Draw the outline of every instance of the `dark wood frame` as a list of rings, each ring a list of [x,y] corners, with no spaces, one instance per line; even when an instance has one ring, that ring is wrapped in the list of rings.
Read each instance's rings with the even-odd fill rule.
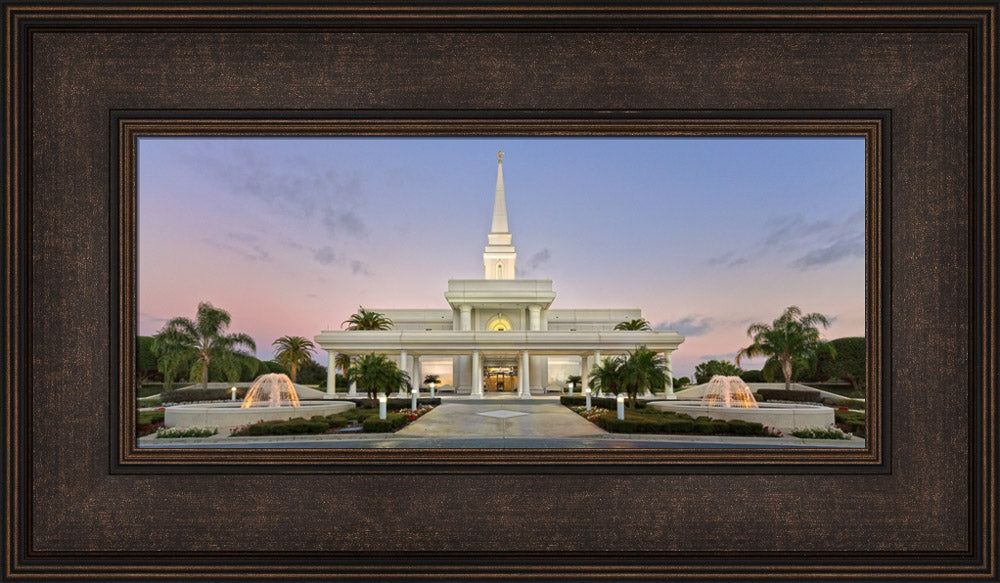
[[[4,576],[10,578],[196,577],[472,578],[493,575],[527,578],[770,578],[825,577],[990,579],[997,577],[996,242],[996,1],[962,6],[847,5],[561,6],[501,4],[485,6],[63,5],[5,2],[4,287]],[[853,459],[822,451],[786,458],[771,452],[698,458],[532,452],[527,456],[385,456],[351,460],[303,455],[174,453],[157,459],[137,450],[120,420],[129,421],[130,386],[120,374],[131,366],[134,246],[129,216],[128,128],[159,123],[174,132],[213,122],[257,132],[269,122],[298,133],[352,123],[366,131],[429,133],[451,125],[472,133],[599,132],[603,124],[633,131],[741,134],[741,124],[765,133],[802,133],[810,127],[868,123],[869,162],[868,273],[869,386],[876,386],[875,445]],[[234,512],[234,487],[251,510]],[[72,424],[51,422],[73,412],[84,414]],[[280,494],[291,490],[310,504],[293,503]],[[956,386],[941,398],[940,381]]]

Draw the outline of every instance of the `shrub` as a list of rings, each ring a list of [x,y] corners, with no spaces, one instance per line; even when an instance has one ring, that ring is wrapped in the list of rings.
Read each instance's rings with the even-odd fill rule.
[[[231,392],[229,388],[209,389],[205,389],[191,388],[193,389],[177,390],[161,393],[160,398],[161,402],[167,403],[220,400],[231,400]],[[237,400],[241,401],[246,395],[248,388],[237,388],[236,395]]]
[[[209,428],[190,427],[186,428],[161,428],[156,431],[157,438],[173,438],[196,437],[208,437],[218,433],[218,428]]]
[[[776,400],[783,401],[808,402],[821,403],[820,391],[792,389],[788,390],[782,389],[762,389],[756,391],[768,401]]]
[[[138,426],[151,425],[157,422],[163,422],[165,414],[164,410],[160,409],[156,410],[136,411],[136,425]]]
[[[851,439],[850,435],[837,428],[805,428],[793,431],[792,435],[796,437],[807,439]]]
[[[740,378],[747,383],[761,383],[766,382],[763,374],[761,370],[747,370],[739,374]]]
[[[363,430],[366,432],[391,432],[407,424],[405,416],[395,413],[391,413],[386,415],[386,419],[380,419],[377,415],[367,418],[363,423]]]
[[[835,410],[835,421],[838,427],[843,430],[854,434],[860,437],[866,437],[866,423],[865,425],[866,415],[864,412]]]
[[[256,435],[281,435],[304,434],[313,434],[322,433],[330,427],[330,423],[326,421],[326,418],[321,416],[315,416],[308,420],[301,418],[297,418],[286,420],[263,421],[247,427],[245,431],[239,434],[258,436]]]
[[[391,398],[387,400],[387,410],[400,409],[408,409],[411,404],[411,398]],[[378,410],[379,404],[377,400],[364,398],[362,399],[350,399],[356,404],[357,408],[372,409]],[[417,402],[418,407],[425,406],[431,406],[435,407],[441,404],[441,400],[439,397],[431,398],[418,398]]]
[[[613,397],[592,397],[591,400],[592,407],[599,407],[613,411],[617,411],[617,400]],[[586,396],[560,396],[560,402],[563,406],[571,407],[586,406]],[[646,406],[646,401],[637,400],[635,409],[644,409]]]

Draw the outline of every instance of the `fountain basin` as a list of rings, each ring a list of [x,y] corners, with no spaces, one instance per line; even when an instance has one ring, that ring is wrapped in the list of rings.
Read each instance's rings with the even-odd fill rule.
[[[740,420],[759,423],[767,427],[777,429],[786,434],[796,429],[815,428],[826,428],[834,425],[834,410],[826,406],[783,403],[758,403],[756,408],[745,408],[702,405],[700,401],[653,401],[646,405],[657,410],[688,414],[692,417],[706,416],[713,419],[726,420]]]
[[[346,411],[355,407],[355,403],[348,401],[302,401],[298,407],[285,406],[267,407],[258,406],[241,408],[241,402],[189,404],[170,406],[165,409],[164,427],[218,427],[221,433],[233,428],[262,421],[285,420],[300,417],[308,418],[317,415],[325,416]]]

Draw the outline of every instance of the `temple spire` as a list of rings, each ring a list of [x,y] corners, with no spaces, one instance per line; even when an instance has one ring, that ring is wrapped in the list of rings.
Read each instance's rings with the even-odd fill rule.
[[[484,256],[485,279],[514,279],[515,275],[516,252],[512,242],[512,236],[509,231],[508,225],[502,167],[502,151],[498,151],[498,167],[491,230],[488,235],[488,244],[484,251]]]
[[[502,166],[502,151],[498,151],[498,165],[492,223],[491,233],[497,234],[508,233],[508,226]]]

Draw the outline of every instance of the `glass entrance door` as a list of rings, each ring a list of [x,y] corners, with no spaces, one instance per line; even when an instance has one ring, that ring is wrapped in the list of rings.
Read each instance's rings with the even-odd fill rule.
[[[517,376],[517,371],[516,367],[510,366],[486,366],[484,372],[484,390],[489,391],[503,392],[516,391],[518,387]]]

